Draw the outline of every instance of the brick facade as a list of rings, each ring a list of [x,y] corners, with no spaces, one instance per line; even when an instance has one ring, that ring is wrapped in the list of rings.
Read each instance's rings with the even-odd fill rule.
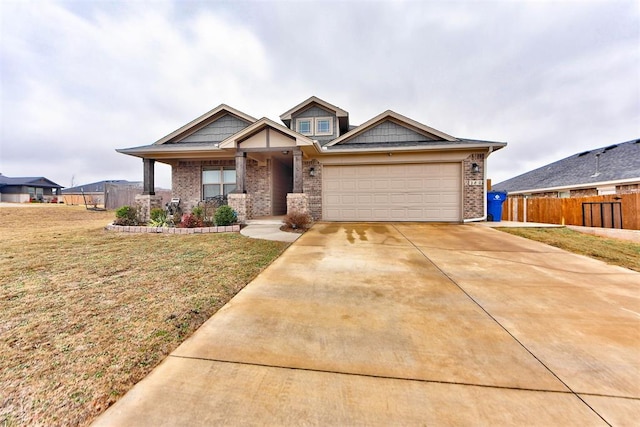
[[[184,213],[190,213],[193,208],[202,200],[202,173],[203,167],[212,166],[220,166],[235,167],[235,159],[224,159],[222,160],[190,161],[179,161],[177,165],[172,167],[172,191],[173,197],[180,198],[180,207]]]
[[[307,195],[308,199],[308,210],[314,220],[319,220],[322,216],[322,164],[317,160],[315,159],[310,161],[303,161],[303,193]],[[309,174],[312,167],[314,170],[314,175],[313,177]]]
[[[480,218],[484,217],[485,195],[484,189],[485,153],[474,153],[467,157],[463,162],[463,219],[466,220]],[[479,164],[479,172],[473,172],[472,167],[473,163]]]
[[[249,219],[253,218],[252,196],[249,194],[233,193],[228,195],[228,203],[231,208],[236,212],[238,222],[243,223]]]
[[[307,194],[301,193],[289,193],[287,196],[287,212],[290,213],[296,212],[297,213],[310,213],[309,208],[309,198]]]
[[[245,186],[247,193],[251,194],[252,210],[249,219],[260,216],[268,216],[272,214],[271,204],[272,200],[271,183],[272,179],[271,172],[272,161],[268,160],[262,164],[254,160],[247,159],[245,182]]]

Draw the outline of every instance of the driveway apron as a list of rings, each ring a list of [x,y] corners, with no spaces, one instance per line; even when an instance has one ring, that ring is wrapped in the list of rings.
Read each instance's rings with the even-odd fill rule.
[[[144,379],[96,421],[95,425],[421,425],[425,424],[448,425],[634,425],[640,416],[640,274],[491,229],[469,225],[425,224],[319,223],[307,232]]]

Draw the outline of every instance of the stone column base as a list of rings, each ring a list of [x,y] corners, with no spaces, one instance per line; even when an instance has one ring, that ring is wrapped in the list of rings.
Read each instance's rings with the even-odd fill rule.
[[[250,194],[242,193],[231,193],[227,195],[228,199],[228,204],[236,213],[238,222],[243,223],[252,218],[252,207],[251,198]]]
[[[304,214],[310,214],[309,205],[309,199],[306,193],[287,193],[287,214],[290,214],[294,212]]]
[[[135,202],[136,208],[139,213],[139,219],[144,222],[148,222],[150,219],[150,211],[155,208],[162,208],[162,196],[158,195],[135,195]]]

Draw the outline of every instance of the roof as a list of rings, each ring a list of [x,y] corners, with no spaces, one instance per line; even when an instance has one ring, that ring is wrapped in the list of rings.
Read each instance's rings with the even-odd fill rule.
[[[9,186],[26,186],[46,188],[61,188],[63,187],[44,177],[8,177],[0,174],[0,187]]]
[[[491,186],[494,190],[512,193],[526,193],[550,191],[599,185],[606,183],[610,184],[634,181],[640,181],[640,139],[620,143],[582,152],[563,159]]]
[[[85,193],[98,192],[102,193],[105,189],[105,184],[128,185],[142,185],[142,183],[137,181],[117,180],[102,180],[104,181],[95,182],[67,188],[62,191],[63,194],[69,194],[85,192]]]
[[[188,123],[157,141],[153,144],[163,144],[170,141],[183,138],[195,132],[221,116],[227,114],[231,114],[249,123],[254,123],[256,119],[244,113],[225,104],[220,104],[220,105]]]
[[[361,125],[327,144],[327,146],[333,146],[338,145],[371,128],[384,121],[389,119],[397,121],[406,126],[409,126],[420,133],[434,137],[440,140],[451,141],[456,141],[458,140],[454,137],[401,115],[391,110],[388,110],[374,117]]]

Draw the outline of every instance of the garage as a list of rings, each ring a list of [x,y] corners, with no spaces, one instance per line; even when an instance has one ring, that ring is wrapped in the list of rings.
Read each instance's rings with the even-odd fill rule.
[[[461,221],[461,163],[419,163],[414,164],[348,165],[324,165],[322,174],[323,190],[323,219],[333,221],[432,221],[455,222]]]

